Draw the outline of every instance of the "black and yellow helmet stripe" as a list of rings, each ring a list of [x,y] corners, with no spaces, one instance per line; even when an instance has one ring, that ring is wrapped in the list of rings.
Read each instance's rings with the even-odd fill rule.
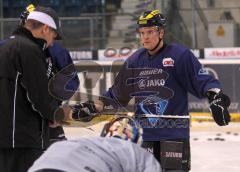
[[[151,11],[145,11],[139,18],[137,23],[139,27],[156,26],[164,26],[166,25],[166,21],[164,15],[163,16],[160,12],[160,10],[153,10]]]
[[[155,11],[151,11],[151,13],[150,13],[145,16],[144,14],[140,16],[139,20],[139,24],[147,24],[147,22],[148,20],[153,18],[155,15],[160,14],[160,11],[158,10],[153,10]]]
[[[155,10],[153,11],[146,16],[145,17],[143,16],[139,17],[141,18],[142,17],[144,19],[150,19],[154,17],[155,15],[160,14],[160,11],[159,10]]]
[[[35,10],[35,6],[33,4],[29,4],[26,8],[26,9],[29,13]]]

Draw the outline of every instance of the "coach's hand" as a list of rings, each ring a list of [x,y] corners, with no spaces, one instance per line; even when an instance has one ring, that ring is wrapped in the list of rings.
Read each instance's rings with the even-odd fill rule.
[[[230,98],[226,95],[221,92],[217,93],[216,93],[212,91],[208,91],[206,95],[207,95],[209,102],[210,106],[209,108],[213,117],[215,121],[219,126],[223,126],[228,125],[229,121],[230,123],[231,118],[228,111],[228,108],[231,103]]]
[[[63,105],[61,106],[57,109],[56,110],[54,114],[54,119],[53,123],[49,126],[51,127],[55,127],[59,125],[68,125],[68,124],[72,119],[72,115],[73,111],[71,107],[68,105]]]

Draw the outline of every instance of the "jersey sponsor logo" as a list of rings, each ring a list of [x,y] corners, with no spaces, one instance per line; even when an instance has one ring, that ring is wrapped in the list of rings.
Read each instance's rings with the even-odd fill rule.
[[[143,78],[143,80],[140,80],[139,84],[138,84],[140,89],[145,89],[146,87],[146,82]]]
[[[164,70],[160,69],[155,68],[157,69],[145,70],[141,71],[139,75],[140,76],[149,75],[153,75],[162,73],[163,71]]]
[[[163,61],[164,62],[162,62],[164,67],[173,67],[174,65],[174,60],[172,58],[168,57],[169,58],[164,58]]]
[[[168,104],[168,100],[174,95],[174,91],[171,89],[165,86],[169,75],[167,72],[161,69],[155,68],[148,69],[144,68],[137,68],[130,72],[135,76],[127,79],[127,85],[134,85],[134,89],[133,92],[129,92],[129,96],[131,97],[135,97],[136,101],[136,115],[139,114],[146,114],[163,115],[164,112]],[[152,128],[158,128],[157,123],[158,125],[159,119],[160,118],[147,118],[147,124]]]
[[[145,118],[137,119],[137,120],[139,124],[142,128],[164,128],[181,129],[185,129],[189,128],[190,124],[190,120],[188,119],[171,119],[161,118],[161,116],[158,117],[160,118],[151,118],[149,121],[149,118]]]
[[[50,78],[53,76],[53,65],[50,57],[49,56],[46,60],[47,66],[48,64],[47,71],[47,77]]]
[[[164,86],[165,84],[165,80],[163,79],[159,79],[145,80],[144,79],[139,82],[139,87],[140,89],[144,89],[149,87],[153,87]]]
[[[182,158],[182,153],[176,152],[165,152],[165,157],[172,158]]]

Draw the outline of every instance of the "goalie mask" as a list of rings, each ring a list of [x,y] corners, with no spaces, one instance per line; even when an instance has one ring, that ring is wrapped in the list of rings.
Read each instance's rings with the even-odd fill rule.
[[[142,140],[142,129],[133,118],[125,116],[121,116],[114,119],[105,125],[102,131],[101,136],[104,137],[114,137],[129,141],[139,144],[141,144]]]

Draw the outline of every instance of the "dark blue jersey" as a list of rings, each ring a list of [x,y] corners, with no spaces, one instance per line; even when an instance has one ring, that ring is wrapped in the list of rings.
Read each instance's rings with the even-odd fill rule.
[[[52,62],[55,67],[57,71],[60,71],[65,68],[69,66],[69,65],[73,65],[73,62],[69,53],[65,48],[61,47],[59,43],[56,42],[55,41],[51,47],[49,47],[49,51]],[[75,68],[72,68],[72,79],[67,83],[66,88],[66,89],[71,90],[75,92],[78,89],[79,85],[79,79],[77,75],[77,72]]]
[[[61,103],[61,100],[69,100],[74,94],[78,88],[79,86],[79,79],[74,65],[70,55],[67,49],[63,48],[59,43],[55,42],[54,42],[52,46],[48,48],[46,52],[48,56],[47,62],[48,66],[48,70],[47,75],[49,75],[50,80],[49,85],[49,90],[51,94],[59,100],[60,100],[59,103]],[[51,144],[57,141],[64,140],[66,139],[63,128],[61,127],[57,127],[55,128],[51,128],[49,134],[50,138],[50,142]]]
[[[114,85],[103,95],[113,99],[121,105],[126,106],[131,98],[135,97],[135,110],[136,114],[176,115],[187,116],[189,115],[188,106],[188,92],[199,98],[204,98],[207,91],[211,88],[221,88],[220,83],[205,71],[200,63],[190,50],[182,46],[175,44],[170,45],[166,45],[156,54],[152,56],[148,54],[146,49],[140,49],[127,59],[115,80]],[[140,118],[139,122],[143,128],[143,141],[155,141],[167,139],[184,138],[189,138],[189,119],[155,118]]]
[[[47,62],[48,66],[48,70],[47,75],[51,78],[49,82],[49,90],[51,95],[60,100],[68,100],[72,97],[79,87],[79,80],[76,69],[74,65],[68,50],[67,50],[60,46],[60,44],[56,42],[55,41],[53,45],[52,46],[48,48],[46,52],[48,57]]]

